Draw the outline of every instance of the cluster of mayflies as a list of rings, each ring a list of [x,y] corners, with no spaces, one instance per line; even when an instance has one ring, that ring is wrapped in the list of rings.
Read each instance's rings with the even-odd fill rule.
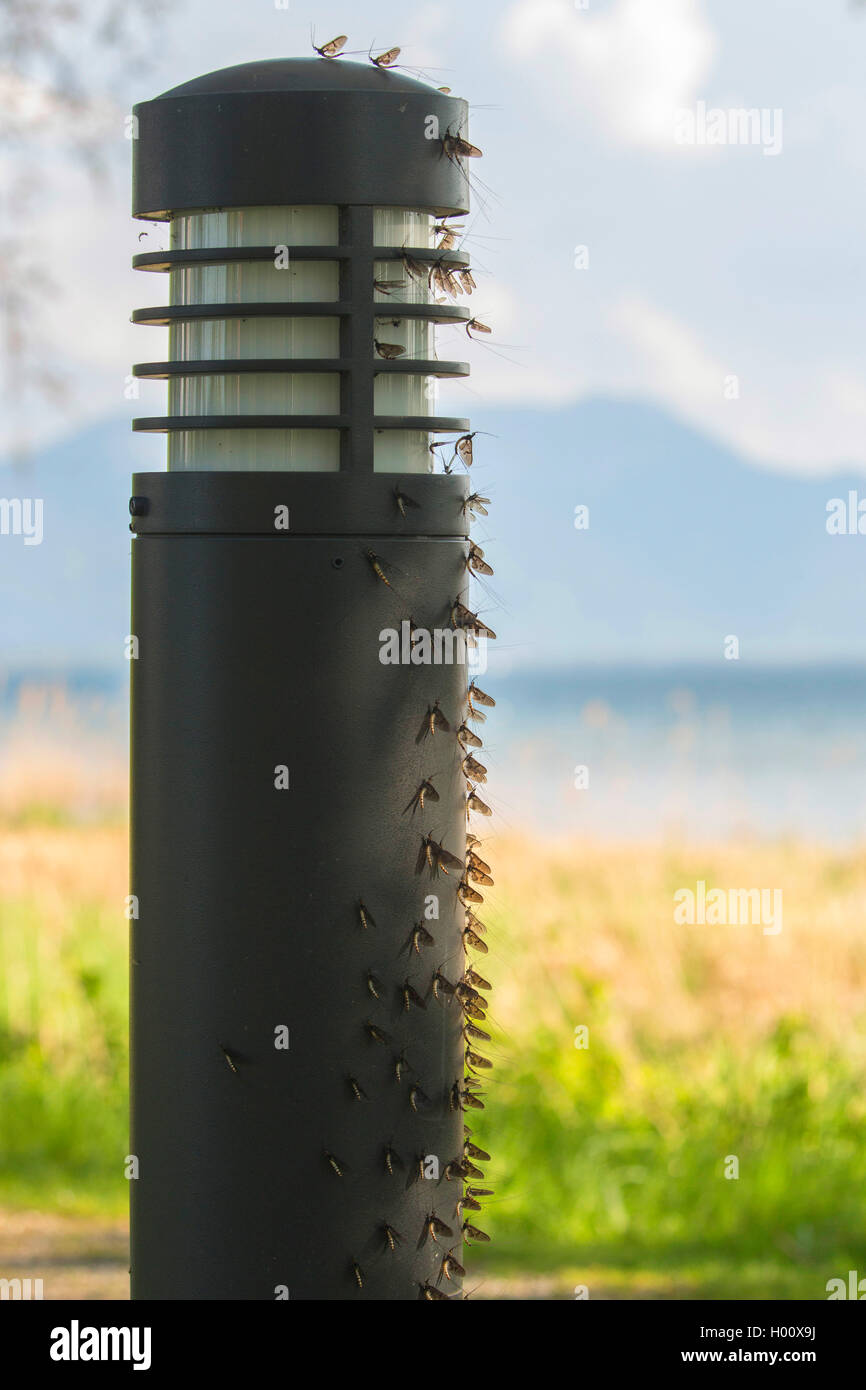
[[[481,1073],[490,1071],[493,1063],[478,1049],[492,1040],[485,1028],[490,983],[469,963],[457,979],[449,979],[444,962],[431,970],[426,995],[406,978],[396,986],[396,1004],[402,1014],[427,1009],[428,1000],[460,1012],[464,1061],[463,1076],[454,1081],[441,1102],[447,1112],[484,1109]],[[473,1142],[471,1129],[464,1124],[463,1151],[444,1165],[443,1179],[462,1185],[455,1209],[459,1223],[456,1230],[432,1210],[427,1212],[415,1246],[442,1249],[435,1276],[417,1285],[421,1301],[449,1301],[448,1284],[466,1274],[458,1255],[462,1242],[487,1242],[490,1237],[464,1215],[481,1211],[481,1198],[493,1195],[490,1189],[476,1185],[485,1178],[477,1163],[489,1161],[490,1155]],[[462,948],[487,955],[486,928],[473,909],[484,901],[480,888],[494,885],[491,868],[480,853],[481,840],[467,830],[465,859],[459,858],[431,830],[420,831],[414,873],[453,884],[464,919],[461,935]],[[426,708],[414,742],[435,747],[443,739],[456,739],[465,791],[466,816],[493,814],[477,790],[487,780],[487,769],[475,753],[484,746],[473,726],[486,721],[485,710],[496,702],[472,681],[466,693],[466,707],[452,723],[435,698]],[[441,304],[477,289],[470,268],[447,261],[466,229],[455,214],[441,214],[434,222],[435,256],[422,261],[404,248],[400,256],[405,274],[426,287],[432,302]],[[451,442],[431,442],[429,452],[449,474],[457,462],[467,470],[473,465],[475,432],[467,432]],[[406,1104],[418,1115],[434,1107],[402,1051],[392,1064],[396,1082],[406,1082]],[[493,639],[496,634],[459,596],[447,600],[449,625],[472,636]],[[441,801],[433,771],[424,775],[402,813],[413,819]],[[483,152],[451,128],[441,138],[442,156],[454,162],[468,180],[461,161],[479,157]],[[437,942],[423,922],[415,921],[400,952],[421,961]],[[392,565],[370,548],[363,553],[374,579],[395,593]],[[377,1243],[381,1254],[394,1254],[407,1237],[383,1218],[377,1228]],[[466,575],[493,575],[480,545],[470,541],[465,558]],[[382,1170],[392,1179],[407,1169],[407,1162],[389,1140],[382,1152]],[[462,516],[470,522],[487,515],[490,499],[474,491],[461,505]],[[363,1023],[363,1032],[371,1047],[391,1048],[393,1036],[370,1018]],[[349,56],[345,34],[319,46],[311,40],[315,52],[327,61]],[[374,336],[373,352],[384,361],[395,361],[407,351],[402,345]],[[379,53],[367,51],[368,60],[382,71],[396,66],[401,49],[394,46]],[[376,920],[361,897],[354,904],[358,930],[375,934]],[[370,1000],[382,1003],[388,993],[379,977],[368,969],[364,983]],[[375,279],[373,289],[389,298],[405,287],[405,279]],[[396,485],[392,495],[401,517],[420,504]],[[323,1159],[335,1177],[342,1180],[349,1169],[340,1157],[326,1150]],[[491,328],[474,316],[463,322],[468,337],[491,334]],[[347,1094],[354,1103],[369,1099],[356,1077],[346,1077]],[[424,1179],[424,1155],[416,1155],[408,1165],[410,1181]],[[349,1276],[362,1291],[366,1275],[356,1258],[350,1259]],[[403,320],[380,318],[380,325],[398,327]],[[225,1059],[234,1072],[236,1060],[223,1048]]]

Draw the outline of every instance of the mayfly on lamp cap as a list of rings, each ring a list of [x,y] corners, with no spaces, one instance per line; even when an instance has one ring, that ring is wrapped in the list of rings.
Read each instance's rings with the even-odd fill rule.
[[[348,41],[348,36],[342,35],[336,37],[320,47],[316,46],[311,32],[311,45],[316,53],[325,58],[335,58],[342,55],[342,51]]]

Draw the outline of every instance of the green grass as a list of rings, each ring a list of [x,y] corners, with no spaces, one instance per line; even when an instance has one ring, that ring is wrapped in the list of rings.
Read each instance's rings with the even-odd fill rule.
[[[472,1269],[519,1273],[567,1269],[569,1281],[622,1290],[666,1287],[678,1297],[731,1298],[822,1298],[827,1279],[855,1268],[866,1271],[866,1242],[860,1185],[864,1120],[863,1078],[841,1054],[814,1044],[804,1027],[782,1024],[744,1059],[728,1052],[723,1042],[695,1053],[648,1051],[639,1076],[627,1075],[616,1055],[598,1044],[595,1053],[570,1051],[557,1034],[543,1034],[528,1041],[517,1056],[503,1052],[499,1080],[473,1129],[494,1158],[486,1171],[497,1191],[483,1222],[495,1243],[474,1253]],[[732,1154],[739,1160],[739,1178],[725,1178],[725,1161]],[[831,1078],[818,1097],[811,1095],[815,1076]]]
[[[597,849],[548,860],[531,847],[523,856],[512,846],[482,968],[498,987],[493,997],[495,1075],[483,1111],[468,1117],[478,1143],[494,1156],[482,1166],[496,1195],[475,1220],[494,1240],[469,1254],[469,1278],[545,1275],[561,1298],[586,1283],[591,1297],[822,1299],[828,1279],[866,1270],[866,1228],[862,1208],[862,1155],[866,1116],[866,1052],[862,1017],[866,960],[857,926],[866,898],[866,867],[860,858],[778,848],[778,862],[761,866],[765,881],[786,884],[786,937],[746,939],[673,931],[668,906],[672,887],[703,877],[716,882],[762,881],[742,863],[648,849],[622,857]],[[127,1206],[126,924],[122,914],[124,831],[42,827],[11,830],[0,858],[0,1205],[115,1215]],[[589,1026],[590,1048],[573,1047],[575,1024]],[[26,850],[34,862],[14,880],[15,854]],[[738,1179],[723,1176],[728,1155],[739,1160]]]
[[[127,1148],[127,1072],[125,932],[102,906],[72,904],[61,941],[42,935],[40,917],[33,902],[0,899],[0,1204],[62,1211],[118,1213],[129,1200],[122,1164]]]

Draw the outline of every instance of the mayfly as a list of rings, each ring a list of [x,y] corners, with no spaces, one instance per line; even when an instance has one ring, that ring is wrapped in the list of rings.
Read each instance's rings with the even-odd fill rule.
[[[424,1092],[419,1086],[416,1085],[410,1088],[409,1097],[409,1104],[414,1113],[419,1113],[419,1111],[428,1109],[430,1105],[430,1100]]]
[[[462,935],[465,945],[479,951],[480,953],[485,954],[489,953],[489,948],[486,942],[474,932],[469,926],[464,928]]]
[[[473,882],[483,886],[489,887],[494,886],[494,881],[491,875],[475,867],[467,867],[467,876]]]
[[[468,880],[464,877],[458,886],[458,896],[464,905],[469,902],[476,903],[482,903],[484,900],[483,896],[469,884]]]
[[[484,1180],[484,1173],[472,1164],[468,1158],[464,1160],[464,1172],[466,1178],[471,1178],[480,1180]],[[477,1149],[477,1154],[484,1152]]]
[[[479,688],[473,680],[470,684],[467,691],[467,698],[471,712],[476,705],[488,707],[495,707],[496,703],[494,699]]]
[[[347,1084],[354,1099],[358,1101],[367,1101],[369,1098],[355,1078],[347,1077]]]
[[[471,295],[473,291],[477,286],[470,270],[467,266],[463,268],[458,268],[455,272],[463,290],[466,294]]]
[[[424,1225],[418,1243],[418,1248],[422,1248],[429,1236],[436,1244],[439,1234],[453,1239],[453,1231],[448,1225],[433,1213],[425,1216]]]
[[[451,1301],[451,1297],[427,1281],[423,1284],[419,1284],[419,1301]]]
[[[403,1237],[391,1226],[386,1221],[381,1228],[381,1233],[385,1243],[385,1247],[392,1252],[395,1252],[398,1245],[402,1243]]]
[[[474,1212],[481,1212],[482,1206],[478,1200],[471,1196],[464,1196],[461,1200],[459,1204],[461,1211],[465,1209]]]
[[[482,783],[486,781],[487,772],[487,768],[470,754],[467,754],[463,760],[461,766],[465,777],[470,781]]]
[[[455,986],[437,969],[432,978],[432,989],[434,997],[440,1002],[440,996],[452,996],[455,992]]]
[[[470,1141],[466,1141],[464,1145],[465,1152],[470,1158],[474,1158],[483,1161],[491,1161],[491,1155]],[[469,1176],[477,1176],[474,1173]],[[476,1174],[480,1178],[481,1174]]]
[[[375,928],[376,924],[375,920],[367,908],[363,901],[359,899],[357,905],[357,910],[360,924],[363,929]]]
[[[402,1007],[404,1012],[410,1012],[412,1004],[417,1008],[426,1009],[426,1004],[424,1000],[411,984],[409,981],[405,981],[401,988],[401,993]]]
[[[404,948],[414,952],[420,956],[422,947],[435,945],[435,939],[421,921],[414,923],[405,947]]]
[[[479,920],[472,911],[467,909],[466,914],[466,923],[471,929],[480,935],[485,935],[488,929],[485,924]]]
[[[223,1044],[219,1043],[218,1045],[223,1055],[226,1062],[234,1074],[238,1074],[238,1068],[235,1063],[235,1058]]]
[[[334,1155],[328,1152],[325,1152],[325,1158],[334,1173],[340,1178],[344,1177],[343,1165],[336,1159]]]
[[[403,1161],[390,1144],[385,1147],[383,1158],[386,1172],[393,1177],[395,1174],[395,1169],[403,1169],[405,1166]]]
[[[442,139],[443,152],[452,160],[462,158],[474,158],[481,157],[483,152],[459,135],[448,132]]]
[[[475,573],[490,576],[494,574],[493,568],[488,564],[484,558],[484,552],[475,542],[470,542],[469,549],[466,561],[467,568]]]
[[[375,553],[372,549],[365,549],[364,554],[374,574],[380,581],[393,590],[393,586],[387,576],[385,571],[386,561]]]
[[[486,334],[492,334],[492,328],[474,317],[464,322],[464,327],[468,337],[473,339],[473,333]]]
[[[447,1163],[443,1170],[443,1176],[446,1181],[462,1181],[465,1176],[465,1164],[463,1158],[453,1160]]]
[[[466,1189],[467,1194],[474,1198],[486,1197],[494,1195],[494,1190],[490,1189],[469,1186]]]
[[[420,505],[419,503],[400,490],[399,485],[394,488],[394,499],[399,512],[405,518],[407,514],[407,508],[419,509]]]
[[[478,1027],[474,1024],[468,1022],[464,1024],[463,1032],[467,1040],[474,1040],[491,1042],[491,1035]]]
[[[453,628],[469,631],[477,635],[486,637],[492,640],[496,639],[496,633],[483,622],[480,617],[465,606],[458,598],[451,602],[450,609],[450,621]]]
[[[399,47],[394,47],[377,56],[373,56],[371,52],[369,55],[370,61],[379,68],[387,68],[393,65],[400,54],[401,50]]]
[[[441,251],[453,249],[458,235],[462,235],[465,230],[464,224],[449,225],[450,217],[443,217],[434,224],[433,233],[441,238],[437,248]],[[449,216],[457,216],[460,214],[453,214]]]
[[[420,743],[429,735],[434,735],[438,731],[449,733],[451,726],[441,710],[438,698],[431,707],[429,706],[420,730],[416,738],[416,743]]]
[[[486,1012],[477,1002],[466,1000],[461,1005],[464,1013],[467,1017],[482,1021],[486,1021]],[[483,1004],[487,1002],[482,1000]]]
[[[492,985],[483,977],[470,966],[466,969],[464,977],[465,981],[472,987],[479,990],[483,990],[488,992],[492,989]]]
[[[407,282],[403,279],[387,279],[373,278],[374,290],[389,297],[398,289],[404,289]]]
[[[430,778],[426,778],[420,785],[410,801],[404,809],[403,814],[411,810],[413,815],[416,809],[424,810],[426,801],[437,802],[441,799]]]
[[[404,346],[398,344],[386,343],[374,338],[374,347],[378,355],[387,360],[392,360],[404,354],[406,350]]]
[[[473,835],[467,835],[468,852],[467,853],[467,865],[484,873],[488,874],[492,873],[491,867],[487,862],[483,860],[473,846],[480,841]]]
[[[440,1277],[444,1277],[451,1282],[452,1274],[461,1277],[465,1277],[465,1269],[450,1251],[443,1256],[440,1268]]]
[[[466,1064],[477,1069],[491,1069],[493,1065],[492,1061],[483,1057],[479,1054],[467,1049],[465,1056]]]
[[[363,1272],[357,1262],[353,1260],[351,1266],[353,1275],[358,1286],[361,1290],[363,1287]]]
[[[338,36],[321,47],[316,46],[311,40],[313,49],[322,57],[327,58],[334,58],[341,56],[341,52],[348,40],[348,36]]]
[[[380,980],[374,975],[372,971],[369,971],[366,978],[367,988],[369,992],[377,1001],[381,1001],[383,996],[384,988]]]
[[[446,850],[428,834],[422,837],[422,843],[416,863],[415,873],[421,873],[426,865],[429,869],[431,878],[436,878],[440,869],[447,875],[453,869],[463,870],[463,861]]]
[[[371,1041],[378,1043],[385,1046],[389,1045],[391,1041],[390,1035],[373,1023],[368,1021],[364,1026],[366,1032]]]
[[[401,259],[404,267],[409,275],[414,279],[420,281],[425,280],[428,273],[423,264],[418,261],[404,252]]]
[[[428,274],[428,288],[434,292],[437,288],[444,294],[453,299],[460,293],[460,286],[453,271],[437,262],[432,265]]]
[[[457,740],[464,748],[469,747],[480,748],[484,745],[482,739],[470,729],[464,722],[456,732]]]
[[[485,816],[492,816],[492,810],[478,795],[474,789],[468,793],[466,805],[468,812],[474,811]],[[479,894],[472,901],[484,901]]]
[[[461,435],[455,442],[455,454],[466,467],[468,469],[473,464],[473,440],[478,431],[475,431]]]
[[[405,1051],[401,1051],[400,1055],[394,1059],[394,1071],[395,1077],[398,1083],[402,1082],[404,1072],[411,1070],[411,1065],[405,1055]]]
[[[474,521],[476,514],[483,516],[488,516],[487,508],[490,504],[490,499],[477,493],[472,493],[467,497],[462,505],[463,512],[469,511]]]
[[[486,1001],[483,997],[474,987],[464,980],[460,980],[456,985],[454,989],[455,994],[461,1004],[470,1003],[474,1004],[480,1007],[486,1006]]]
[[[455,1082],[451,1090],[449,1097],[449,1107],[452,1112],[458,1110],[463,1110],[476,1099],[470,1093],[461,1087],[459,1082]],[[482,1103],[479,1108],[484,1108]]]
[[[490,1242],[490,1236],[467,1222],[464,1222],[462,1228],[465,1238],[470,1241]]]

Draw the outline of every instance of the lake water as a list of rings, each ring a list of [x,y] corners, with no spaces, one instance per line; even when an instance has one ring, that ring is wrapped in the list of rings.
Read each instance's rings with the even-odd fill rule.
[[[852,667],[757,670],[734,660],[712,668],[596,669],[484,676],[479,682],[498,702],[479,731],[486,745],[480,755],[490,773],[484,796],[497,813],[490,829],[524,828],[613,839],[675,837],[693,840],[744,835],[766,838],[790,835],[842,845],[866,839],[866,670]],[[33,738],[52,733],[67,742],[75,725],[125,758],[127,684],[108,676],[77,674],[49,677],[32,672],[0,681],[0,755],[5,735],[15,727],[20,737],[22,712]]]
[[[866,836],[866,671],[860,668],[805,668],[755,671],[733,660],[711,668],[570,671],[541,676],[525,673],[480,681],[498,701],[484,730],[491,800],[504,822],[556,832],[573,832],[607,838],[677,836],[693,840],[740,835],[771,837],[789,834],[828,842],[850,843]]]

